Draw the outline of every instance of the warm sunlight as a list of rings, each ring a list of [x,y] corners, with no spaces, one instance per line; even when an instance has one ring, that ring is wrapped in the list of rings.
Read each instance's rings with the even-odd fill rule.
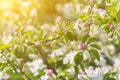
[[[0,80],[120,80],[120,0],[0,0]]]

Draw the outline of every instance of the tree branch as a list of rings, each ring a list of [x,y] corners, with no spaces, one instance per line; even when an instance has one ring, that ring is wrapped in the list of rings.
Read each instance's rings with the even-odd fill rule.
[[[45,55],[46,53],[40,46],[36,46],[36,47],[38,51],[41,56],[42,60],[43,60],[44,64],[46,64],[48,69],[52,69],[54,74],[57,74],[56,70],[48,63],[47,56]]]

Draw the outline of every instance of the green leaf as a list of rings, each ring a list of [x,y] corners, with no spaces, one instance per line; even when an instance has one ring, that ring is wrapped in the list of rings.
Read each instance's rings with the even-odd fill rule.
[[[89,38],[87,41],[87,45],[93,42],[97,42],[97,39],[95,38]]]
[[[44,37],[44,39],[48,39],[51,35],[52,34],[46,34]]]
[[[41,40],[43,37],[43,30],[40,30],[38,35]]]
[[[67,32],[67,34],[65,34],[65,38],[72,41],[77,39],[76,35],[75,35],[71,32]]]
[[[68,72],[67,71],[63,71],[59,73],[58,72],[58,76],[57,74],[56,80],[70,80],[70,76]]]
[[[74,58],[75,63],[78,65],[82,63],[83,59],[83,54],[80,52],[76,54]]]
[[[25,37],[26,36],[33,35],[33,31],[28,31],[26,32],[25,32],[23,36]]]
[[[82,43],[85,43],[86,41],[90,36],[88,35],[84,35],[82,38]]]
[[[115,73],[108,72],[108,74],[107,72],[104,76],[104,79],[102,80],[115,80],[114,75],[115,77]]]
[[[11,43],[7,44],[1,44],[0,46],[0,50],[2,50],[6,48],[9,48],[11,45]]]
[[[79,69],[77,65],[74,65],[75,72],[78,73],[79,73]]]
[[[90,46],[99,50],[101,50],[101,48],[96,44],[91,44]]]
[[[98,61],[100,61],[100,56],[97,50],[93,49],[90,49],[89,52],[91,54],[96,58],[97,58]]]

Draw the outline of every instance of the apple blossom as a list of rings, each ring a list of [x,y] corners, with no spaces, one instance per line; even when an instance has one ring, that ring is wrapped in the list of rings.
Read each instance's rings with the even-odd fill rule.
[[[46,73],[48,76],[52,76],[50,75],[54,72],[50,69],[49,70],[48,69]]]

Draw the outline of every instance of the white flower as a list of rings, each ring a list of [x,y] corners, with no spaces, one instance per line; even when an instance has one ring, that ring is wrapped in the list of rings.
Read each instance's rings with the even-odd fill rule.
[[[66,64],[70,62],[70,64],[74,64],[74,56],[79,52],[75,51],[69,51],[71,52],[67,54],[63,60],[63,64]]]
[[[115,52],[115,48],[114,45],[108,45],[107,48],[111,51],[109,52],[114,53]]]
[[[71,18],[73,16],[72,13],[73,12],[75,11],[73,5],[71,3],[67,3],[64,7],[63,9],[63,13],[66,18]]]
[[[31,59],[33,59],[37,58],[37,55],[36,55],[32,53],[27,56]]]
[[[80,33],[82,29],[83,31],[85,29],[84,24],[82,21],[83,20],[77,19],[79,20],[76,20],[74,27],[74,29],[78,32],[76,33]],[[81,29],[81,30],[80,31],[80,29]]]
[[[48,80],[49,76],[47,75],[43,76],[42,75],[40,79],[43,80]]]
[[[2,2],[1,7],[4,9],[8,9],[8,5],[3,3]]]
[[[22,2],[22,6],[27,7],[29,7],[30,3],[31,2]]]
[[[83,78],[84,77],[80,74],[78,74],[78,79],[82,80]]]
[[[2,79],[6,80],[10,78],[10,77],[11,76],[6,73],[2,73],[4,72],[0,71],[0,80],[4,80]]]
[[[86,6],[84,10],[82,10],[82,12],[86,12],[87,13],[91,11],[92,9],[93,8],[89,5],[90,6]]]
[[[66,70],[72,75],[76,74],[75,73],[74,67],[71,67]]]
[[[35,43],[36,46],[39,46],[40,44],[39,40],[38,42],[37,40]]]
[[[86,62],[87,58],[88,60],[90,56],[88,52],[88,51],[84,51],[83,54],[83,58]]]
[[[11,34],[9,34],[5,32],[3,34],[2,43],[4,44],[8,44],[12,39],[12,38]]]
[[[34,9],[32,9],[30,15],[33,17],[37,17],[38,15],[37,11],[34,7]]]
[[[99,17],[104,18],[106,15],[107,14],[106,10],[102,9],[95,8],[93,9],[95,13],[96,12],[101,16]]]
[[[118,80],[120,80],[120,75],[119,73]]]
[[[70,46],[62,46],[62,47],[53,51],[50,55],[51,57],[60,56],[64,55],[66,51],[69,47]]]
[[[35,76],[36,76],[40,73],[37,71],[41,70],[46,67],[43,63],[41,59],[38,59],[31,62],[28,62],[26,63],[29,68],[29,69],[34,75]]]
[[[61,19],[62,19],[61,16],[58,16],[55,20],[56,23],[60,23]]]
[[[78,79],[81,80],[87,79],[87,74],[86,76],[85,72],[81,72],[83,73],[78,74]]]
[[[45,75],[40,77],[40,80],[55,80],[56,76],[53,74],[50,76],[46,74]]]
[[[104,10],[103,10],[100,12],[99,13],[102,19],[103,18],[105,17],[107,12]]]
[[[90,69],[86,70],[85,71],[88,76],[89,77],[90,77],[94,80],[103,80],[102,69],[100,68],[95,68],[97,69],[88,68]]]

